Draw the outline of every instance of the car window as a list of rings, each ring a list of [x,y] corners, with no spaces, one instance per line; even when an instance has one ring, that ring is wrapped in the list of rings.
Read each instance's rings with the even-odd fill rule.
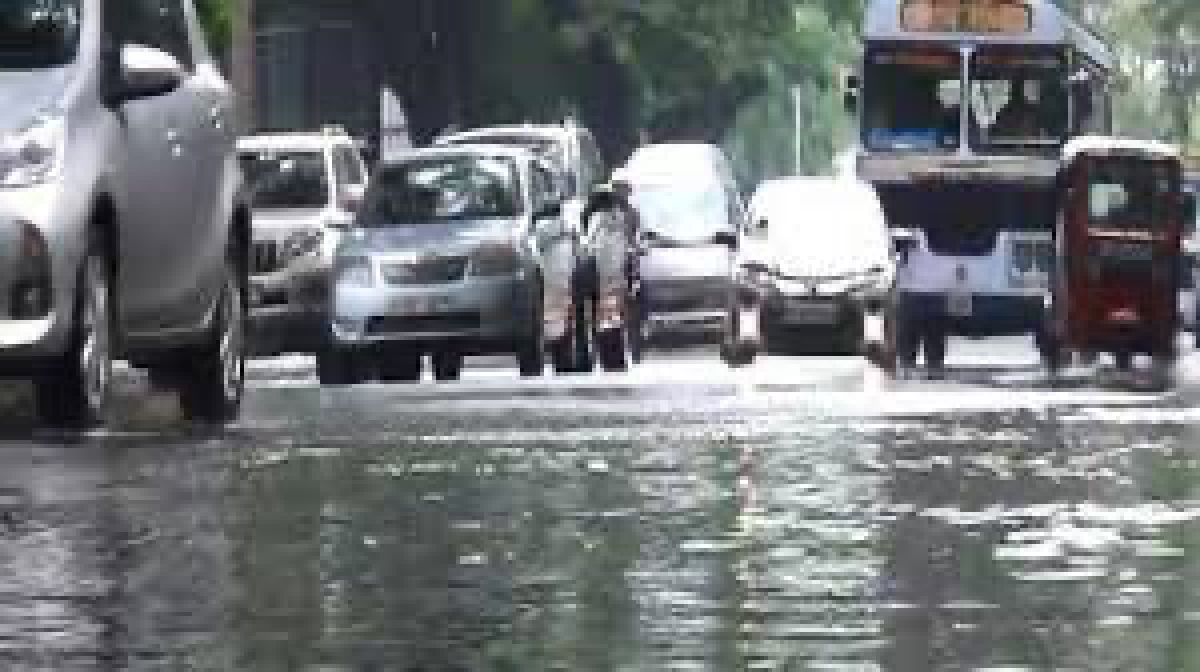
[[[330,184],[324,155],[320,151],[302,152],[264,152],[242,152],[238,158],[255,207],[267,209],[276,208],[320,208],[329,204]]]
[[[0,69],[21,69],[51,67],[64,65],[74,58],[80,31],[80,9],[77,0],[8,0],[0,6]]]
[[[114,6],[110,7],[109,19],[120,23],[114,28],[123,41],[160,49],[177,58],[183,67],[190,70],[194,65],[186,15],[181,0],[114,0]]]
[[[685,241],[705,240],[719,233],[731,232],[733,228],[729,219],[730,207],[728,192],[718,184],[710,184],[681,182],[676,184],[634,185],[633,202],[638,212],[643,229],[674,240]]]
[[[542,165],[534,164],[532,171],[532,181],[531,185],[533,193],[532,197],[535,209],[540,209],[552,203],[561,198],[561,191],[553,174]]]
[[[367,228],[483,219],[514,218],[521,213],[520,185],[514,162],[506,157],[455,156],[413,160],[386,166],[377,173],[367,193],[360,224]]]
[[[366,179],[361,163],[353,151],[345,147],[336,147],[333,152],[334,173],[336,181],[339,186],[352,185],[359,185],[365,183]]]

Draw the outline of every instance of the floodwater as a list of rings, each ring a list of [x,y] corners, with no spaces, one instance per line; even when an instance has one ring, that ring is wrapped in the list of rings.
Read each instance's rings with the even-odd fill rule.
[[[136,669],[371,671],[512,670],[1200,670],[1200,431],[1187,362],[1177,391],[1161,393],[1043,384],[1016,347],[1010,354],[954,371],[947,382],[886,383],[856,360],[767,360],[735,374],[700,352],[653,362],[630,376],[522,383],[506,370],[473,371],[462,384],[320,391],[303,365],[259,365],[244,423],[219,435],[184,432],[154,403],[136,408],[121,428],[74,441],[17,425],[0,446],[0,667],[13,670]]]

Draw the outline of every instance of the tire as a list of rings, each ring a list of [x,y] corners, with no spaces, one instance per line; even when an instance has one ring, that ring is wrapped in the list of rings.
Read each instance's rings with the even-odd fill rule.
[[[624,329],[612,329],[596,334],[596,349],[600,365],[604,371],[612,373],[621,373],[629,370],[629,360]]]
[[[753,345],[746,343],[723,343],[721,347],[721,358],[729,367],[734,369],[743,368],[752,365],[756,359],[758,354],[757,350]]]
[[[460,354],[449,352],[439,352],[433,354],[432,361],[433,373],[436,380],[440,382],[451,382],[459,380],[461,376],[463,365],[463,358]]]
[[[318,380],[322,386],[341,387],[355,385],[362,382],[362,377],[359,370],[356,354],[343,348],[331,347],[318,353],[316,359]]]
[[[33,382],[38,414],[44,422],[58,428],[79,430],[94,427],[102,422],[110,405],[114,335],[112,275],[111,266],[101,251],[104,247],[97,242],[92,244],[81,268],[76,301],[74,321],[67,351],[53,363],[47,372]]]
[[[422,378],[424,365],[422,353],[408,350],[388,351],[381,354],[377,362],[380,380],[386,383],[418,383]]]
[[[1060,372],[1064,367],[1066,359],[1063,347],[1050,331],[1049,326],[1042,326],[1035,334],[1035,345],[1037,349],[1042,363],[1045,369],[1052,374]]]
[[[246,321],[245,282],[239,276],[232,263],[226,263],[224,282],[215,317],[207,342],[187,352],[188,374],[180,380],[179,398],[184,415],[190,420],[210,424],[226,424],[235,420],[240,410],[245,391]]]

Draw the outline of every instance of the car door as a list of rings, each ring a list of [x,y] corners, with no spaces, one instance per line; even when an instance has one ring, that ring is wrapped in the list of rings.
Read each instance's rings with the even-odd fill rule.
[[[120,278],[122,320],[127,331],[134,335],[151,335],[162,330],[197,325],[209,309],[205,288],[205,259],[196,246],[201,197],[197,182],[200,174],[196,161],[197,89],[195,65],[187,32],[182,0],[109,0],[111,27],[122,44],[137,44],[164,51],[177,59],[186,73],[180,87],[168,93],[126,103],[119,112],[126,153],[120,182],[122,191]]]

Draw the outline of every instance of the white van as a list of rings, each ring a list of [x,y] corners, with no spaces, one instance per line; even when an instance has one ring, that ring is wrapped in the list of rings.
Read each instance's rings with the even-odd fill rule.
[[[640,242],[639,277],[641,282],[642,336],[650,339],[663,334],[694,334],[718,336],[723,328],[745,210],[729,164],[721,150],[706,144],[661,144],[641,148],[613,178],[630,186],[631,199],[639,217]]]
[[[731,302],[725,353],[731,364],[745,364],[764,347],[775,349],[801,343],[846,354],[858,354],[866,346],[886,347],[896,269],[891,240],[881,204],[871,185],[849,178],[789,178],[763,183],[751,201],[748,228],[738,264],[736,300]]]

